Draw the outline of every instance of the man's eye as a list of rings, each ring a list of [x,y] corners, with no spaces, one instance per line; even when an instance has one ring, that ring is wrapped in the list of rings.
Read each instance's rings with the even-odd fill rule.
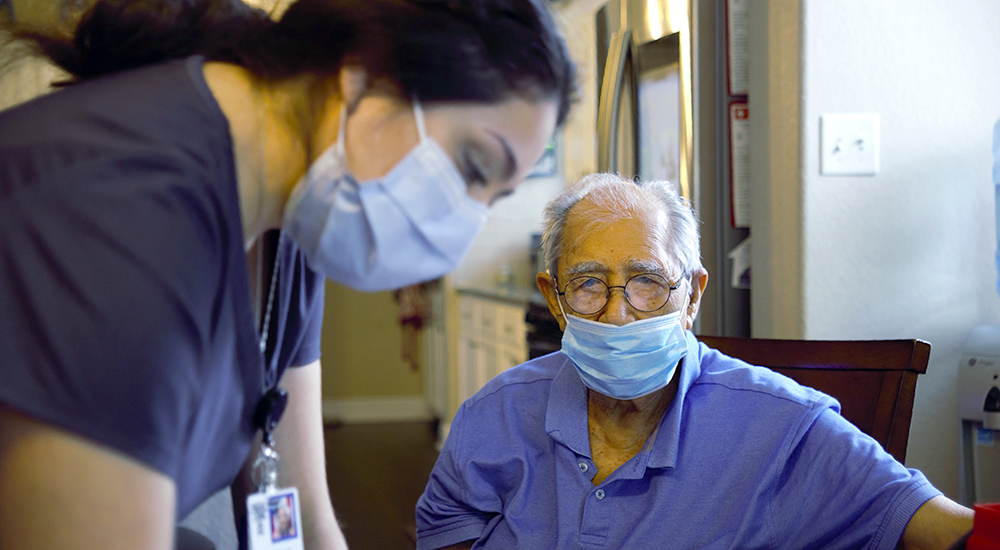
[[[660,281],[650,276],[641,275],[635,277],[631,280],[632,284],[638,287],[651,288],[662,287],[663,285]]]
[[[606,288],[602,281],[595,278],[584,278],[573,282],[572,287],[573,291],[577,292],[594,293],[600,293],[605,292]]]

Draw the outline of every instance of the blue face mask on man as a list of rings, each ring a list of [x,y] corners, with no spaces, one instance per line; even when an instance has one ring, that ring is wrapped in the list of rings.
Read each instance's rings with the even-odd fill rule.
[[[347,111],[342,111],[337,142],[317,159],[293,190],[285,209],[282,229],[302,250],[311,268],[329,278],[358,290],[371,291],[395,289],[436,278],[453,270],[459,264],[487,219],[488,209],[468,195],[464,179],[452,160],[434,140],[426,135],[422,109],[415,101],[414,111],[421,142],[381,179],[359,183],[347,172],[344,149]]]
[[[688,353],[686,334],[681,324],[681,310],[670,314],[636,321],[620,326],[592,321],[563,313],[566,324],[562,340],[562,350],[571,360],[585,385],[592,390],[617,399],[626,400],[644,396],[665,387],[672,379],[680,362]]]

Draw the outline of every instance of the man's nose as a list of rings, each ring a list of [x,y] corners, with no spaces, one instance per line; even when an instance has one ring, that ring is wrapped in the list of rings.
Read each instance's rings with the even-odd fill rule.
[[[598,320],[600,322],[621,326],[629,323],[635,320],[634,312],[627,300],[624,288],[620,287],[611,287],[609,290],[610,294],[608,301]]]

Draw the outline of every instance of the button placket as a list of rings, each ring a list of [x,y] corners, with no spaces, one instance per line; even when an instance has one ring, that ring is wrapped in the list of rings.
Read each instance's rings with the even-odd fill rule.
[[[586,494],[580,534],[580,543],[586,545],[604,546],[617,514],[614,499],[605,499],[608,494],[605,488],[608,484],[602,484],[601,488],[591,488]]]

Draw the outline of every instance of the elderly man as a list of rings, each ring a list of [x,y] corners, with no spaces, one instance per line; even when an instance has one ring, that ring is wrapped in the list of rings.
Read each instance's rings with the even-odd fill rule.
[[[971,511],[943,497],[921,473],[904,467],[837,413],[839,405],[831,398],[763,368],[749,366],[699,344],[690,332],[708,277],[700,263],[697,223],[689,205],[664,182],[636,183],[600,173],[563,192],[547,206],[543,245],[548,271],[537,275],[537,283],[564,332],[562,350],[503,372],[462,405],[417,509],[418,549],[459,548],[542,549],[739,548],[945,548],[971,529]]]

